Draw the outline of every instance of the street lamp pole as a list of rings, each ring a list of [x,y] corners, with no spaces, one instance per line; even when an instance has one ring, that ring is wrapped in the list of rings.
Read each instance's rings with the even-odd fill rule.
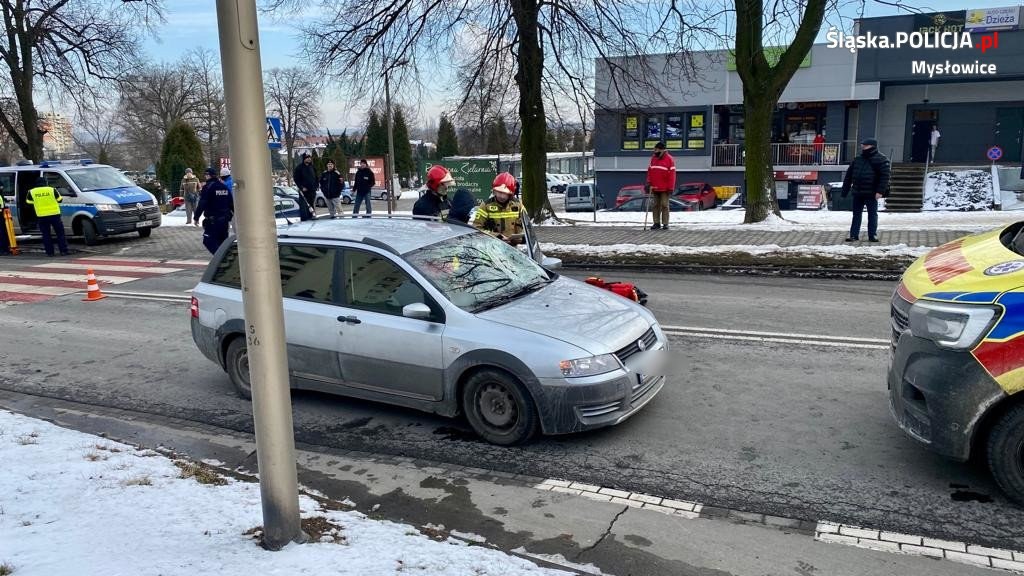
[[[300,522],[292,413],[285,339],[280,270],[270,177],[271,173],[270,159],[267,152],[266,117],[255,0],[216,0],[232,166],[246,343],[264,524],[262,545],[271,550],[279,550],[289,543],[306,541]]]
[[[388,144],[388,159],[386,165],[388,169],[387,174],[392,178],[389,184],[390,192],[388,195],[388,214],[392,214],[395,207],[395,203],[394,199],[396,194],[395,186],[397,180],[395,172],[395,153],[391,102],[389,76],[390,78],[390,70],[386,70],[384,75],[386,108],[386,121]]]

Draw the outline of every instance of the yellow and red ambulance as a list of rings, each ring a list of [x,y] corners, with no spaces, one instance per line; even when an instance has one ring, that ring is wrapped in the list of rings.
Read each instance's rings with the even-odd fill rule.
[[[891,409],[898,424],[907,434],[939,453],[963,462],[977,452],[986,458],[995,480],[1010,498],[1024,504],[1024,314],[1024,221],[993,232],[963,238],[935,249],[909,266],[895,292],[891,301],[892,350],[888,381]]]

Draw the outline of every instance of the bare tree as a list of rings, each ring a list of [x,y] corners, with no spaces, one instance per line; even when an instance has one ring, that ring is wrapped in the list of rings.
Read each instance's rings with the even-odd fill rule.
[[[192,120],[199,138],[203,141],[210,166],[216,166],[219,157],[227,155],[227,123],[223,81],[220,72],[221,66],[219,57],[213,51],[206,49],[195,49],[186,56],[183,67],[189,81],[188,93],[193,101]]]
[[[154,20],[162,19],[162,0],[143,0],[125,4],[98,0],[0,0],[7,41],[0,43],[0,57],[12,83],[0,88],[8,92],[0,95],[11,97],[18,103],[18,115],[10,114],[0,106],[0,124],[27,158],[38,160],[43,156],[43,139],[34,98],[40,89],[49,89],[61,95],[80,100],[95,95],[95,83],[120,80],[138,69],[139,40],[136,30]]]
[[[273,68],[264,73],[264,88],[268,115],[281,117],[284,144],[287,154],[287,164],[289,179],[294,169],[294,146],[297,138],[315,133],[320,117],[319,101],[321,94],[321,85],[320,76],[307,69],[297,67]]]
[[[196,117],[199,110],[199,99],[194,96],[195,83],[184,64],[165,64],[148,67],[129,80],[122,83],[117,121],[130,144],[154,164],[159,158],[163,139],[172,126],[179,120],[190,121]]]
[[[705,16],[684,16],[684,3],[694,0],[677,0],[667,3],[622,0],[497,0],[490,2],[459,0],[267,0],[269,10],[317,4],[325,18],[304,30],[307,50],[317,69],[331,70],[363,92],[378,93],[384,77],[400,78],[422,67],[434,70],[444,65],[456,49],[457,37],[478,34],[478,41],[466,56],[473,61],[466,86],[476,86],[475,77],[486,76],[493,61],[513,54],[515,65],[511,78],[516,85],[522,157],[524,201],[532,217],[539,220],[548,206],[545,182],[546,140],[545,79],[571,94],[579,106],[591,106],[593,60],[609,61],[617,69],[616,80],[632,86],[649,85],[652,90],[675,89],[671,77],[684,71],[683,67],[667,67],[654,71],[642,64],[620,68],[615,58],[649,52],[653,46],[671,54],[670,61],[688,52],[695,22],[702,22]]]
[[[101,103],[80,106],[77,112],[75,125],[76,129],[72,139],[78,147],[101,163],[109,163],[111,156],[120,137],[120,132],[117,125],[114,121],[114,113],[112,107]]]

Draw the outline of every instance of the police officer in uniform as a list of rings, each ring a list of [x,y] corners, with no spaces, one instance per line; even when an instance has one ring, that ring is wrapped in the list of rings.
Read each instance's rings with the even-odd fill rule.
[[[61,255],[69,255],[63,223],[61,219],[61,212],[60,205],[62,198],[57,190],[47,184],[44,178],[38,178],[35,187],[29,190],[26,203],[32,206],[36,215],[39,229],[43,238],[44,250],[48,256],[53,257],[54,253],[53,238],[51,234],[55,233]]]
[[[228,237],[230,225],[233,215],[233,202],[231,192],[219,178],[216,169],[208,168],[205,173],[207,177],[207,181],[201,192],[194,218],[197,227],[199,224],[199,218],[205,214],[205,218],[202,223],[204,229],[203,240],[204,246],[213,254]]]
[[[524,238],[523,222],[521,214],[524,209],[522,204],[515,198],[517,184],[515,179],[508,171],[497,175],[492,185],[492,197],[480,207],[476,214],[474,221],[474,226],[512,245],[522,244]]]
[[[413,216],[429,216],[446,218],[451,206],[447,197],[448,190],[455,182],[448,169],[438,164],[430,168],[427,173],[427,191],[413,206]]]

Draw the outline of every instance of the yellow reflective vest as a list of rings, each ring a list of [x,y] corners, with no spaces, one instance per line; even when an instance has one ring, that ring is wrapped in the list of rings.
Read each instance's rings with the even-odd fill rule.
[[[37,217],[45,217],[49,216],[60,215],[60,207],[59,203],[62,202],[62,198],[55,188],[47,186],[42,187],[37,187],[30,190],[26,199],[26,203],[33,206]]]
[[[523,205],[516,199],[511,199],[504,206],[500,204],[492,197],[477,209],[473,224],[477,228],[494,235],[502,235],[507,237],[524,233],[521,214],[524,209]]]

